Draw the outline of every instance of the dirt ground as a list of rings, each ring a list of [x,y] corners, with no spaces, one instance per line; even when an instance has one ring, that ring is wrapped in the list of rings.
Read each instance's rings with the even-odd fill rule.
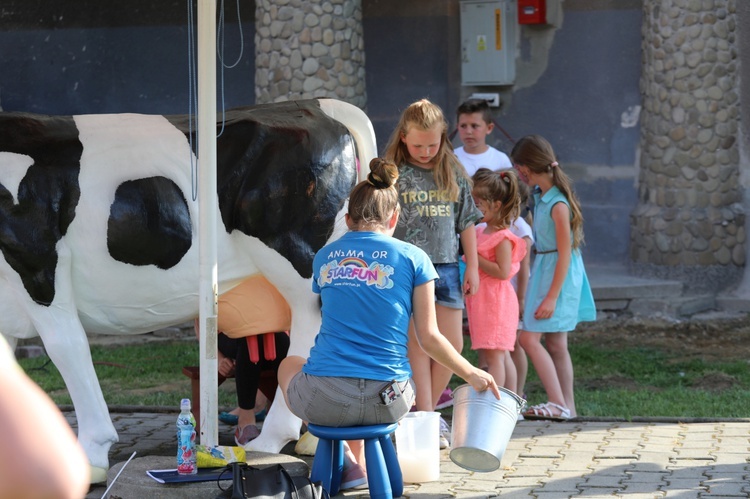
[[[621,346],[646,345],[672,352],[681,352],[685,359],[698,357],[707,360],[750,360],[750,315],[709,314],[701,316],[696,316],[688,320],[668,320],[656,318],[630,317],[622,317],[606,319],[590,323],[581,324],[575,335],[595,341],[603,345],[616,347]]]
[[[638,345],[653,347],[670,353],[675,360],[686,361],[694,359],[701,359],[705,361],[747,361],[750,365],[750,314],[706,314],[685,320],[668,320],[656,318],[630,317],[620,317],[601,320],[591,323],[581,324],[571,338],[572,343],[585,339],[590,340],[600,345],[614,348]],[[737,382],[736,378],[718,372],[708,374],[694,382],[692,388],[699,389],[723,390],[733,387]],[[626,389],[635,382],[627,378],[619,379],[609,378],[605,381],[608,386],[617,385]],[[595,383],[592,379],[588,383]]]

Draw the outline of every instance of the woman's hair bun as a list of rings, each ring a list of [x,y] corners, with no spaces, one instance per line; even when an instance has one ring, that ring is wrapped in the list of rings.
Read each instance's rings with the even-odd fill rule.
[[[398,168],[394,162],[382,158],[376,157],[370,161],[370,172],[367,178],[368,183],[378,189],[386,189],[392,187],[396,182],[398,178]]]

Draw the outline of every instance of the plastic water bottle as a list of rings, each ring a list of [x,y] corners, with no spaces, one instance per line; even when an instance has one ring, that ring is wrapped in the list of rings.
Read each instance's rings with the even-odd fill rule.
[[[196,434],[195,428],[196,424],[194,416],[191,412],[191,400],[186,398],[181,400],[180,407],[181,411],[177,419],[177,470],[179,475],[189,475],[197,473]]]

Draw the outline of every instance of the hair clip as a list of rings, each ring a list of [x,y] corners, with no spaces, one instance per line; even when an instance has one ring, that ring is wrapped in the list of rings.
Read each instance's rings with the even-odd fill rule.
[[[554,161],[549,165],[553,168],[558,166],[558,162]]]
[[[370,171],[366,180],[369,184],[377,189],[385,189],[391,186],[386,182],[376,174]]]

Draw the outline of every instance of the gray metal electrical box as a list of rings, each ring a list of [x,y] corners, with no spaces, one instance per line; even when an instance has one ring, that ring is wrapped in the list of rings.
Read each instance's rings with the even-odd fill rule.
[[[462,85],[509,85],[514,83],[515,77],[516,41],[518,25],[517,16],[517,0],[460,0],[460,19],[462,66]]]

